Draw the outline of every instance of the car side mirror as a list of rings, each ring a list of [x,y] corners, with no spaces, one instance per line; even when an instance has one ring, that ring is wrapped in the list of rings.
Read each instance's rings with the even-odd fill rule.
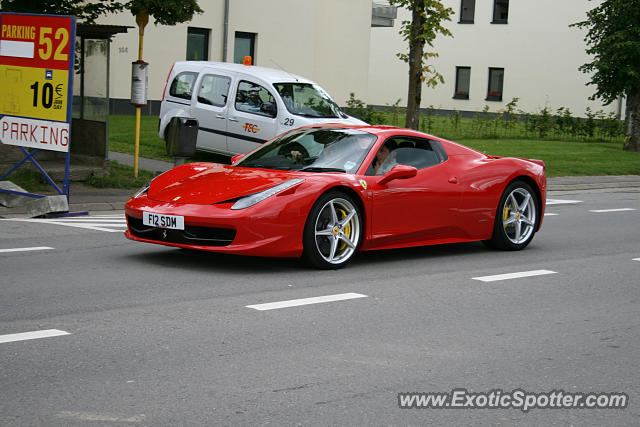
[[[260,111],[261,109],[261,112],[265,113],[272,117],[275,117],[277,113],[276,105],[274,103],[270,102],[264,102],[261,106]]]
[[[237,154],[231,158],[231,163],[234,164],[241,160],[241,159],[245,157],[245,154]]]
[[[417,175],[417,169],[414,167],[406,165],[396,165],[390,170],[382,176],[378,183],[378,184],[383,185],[393,180],[400,179],[407,179],[413,177]]]

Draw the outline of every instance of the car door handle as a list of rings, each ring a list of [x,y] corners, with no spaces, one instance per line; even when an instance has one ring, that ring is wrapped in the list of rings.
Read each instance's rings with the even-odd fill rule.
[[[450,177],[448,180],[449,183],[456,184],[458,183],[458,181],[457,177]]]
[[[231,117],[229,117],[228,120],[234,122],[238,122],[239,120],[235,118]]]
[[[225,119],[225,116],[221,115],[216,115],[216,118],[221,119]]]

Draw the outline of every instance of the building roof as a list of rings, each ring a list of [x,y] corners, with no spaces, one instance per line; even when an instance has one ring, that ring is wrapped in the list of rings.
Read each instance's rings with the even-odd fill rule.
[[[76,25],[76,36],[88,39],[109,39],[119,33],[127,33],[129,29],[134,27],[130,26],[110,25],[86,24],[80,23]]]

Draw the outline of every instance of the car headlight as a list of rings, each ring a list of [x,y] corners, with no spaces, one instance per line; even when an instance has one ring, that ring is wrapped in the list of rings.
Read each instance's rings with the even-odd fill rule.
[[[235,203],[231,208],[233,210],[238,210],[247,208],[252,206],[263,200],[287,189],[304,181],[303,179],[291,179],[280,184],[260,192],[249,195],[242,198]]]
[[[148,182],[148,183],[144,185],[141,189],[132,196],[134,199],[142,196],[143,195],[147,194],[150,187],[151,181]]]

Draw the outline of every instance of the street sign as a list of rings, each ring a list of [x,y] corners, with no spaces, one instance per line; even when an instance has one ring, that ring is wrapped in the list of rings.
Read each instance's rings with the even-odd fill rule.
[[[75,25],[75,17],[45,15],[0,13],[0,140],[5,144],[50,150],[68,152],[69,148],[69,132],[71,117],[72,84],[74,59]]]

